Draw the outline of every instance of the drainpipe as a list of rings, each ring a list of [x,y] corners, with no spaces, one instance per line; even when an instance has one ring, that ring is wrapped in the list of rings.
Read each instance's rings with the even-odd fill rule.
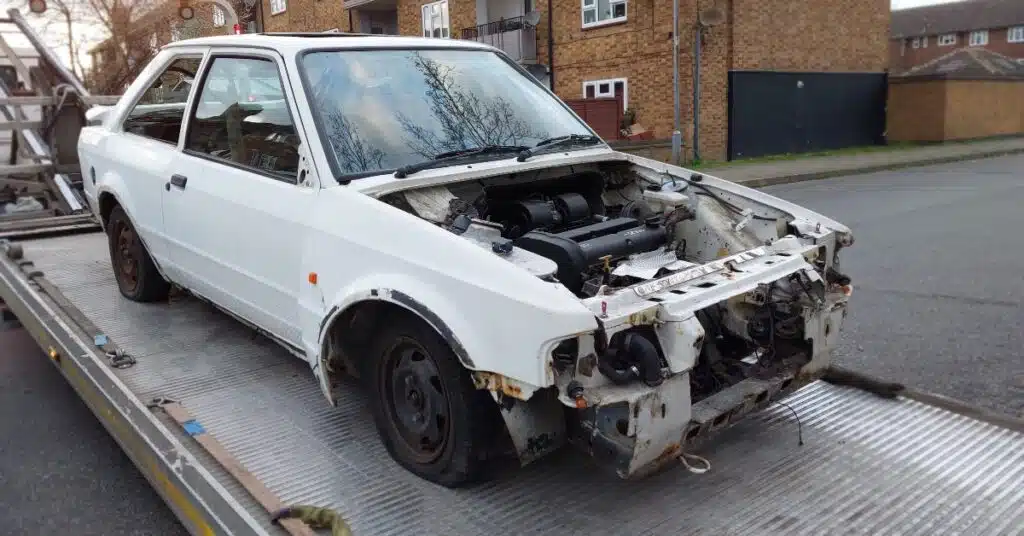
[[[679,26],[678,16],[679,10],[678,0],[673,0],[673,26],[672,37],[673,41],[672,46],[673,70],[673,94],[674,114],[672,138],[672,154],[671,158],[674,165],[680,165],[681,161],[680,101],[679,74],[678,56],[679,48],[679,38],[678,34]]]
[[[699,20],[695,25],[695,43],[693,85],[693,154],[694,162],[699,162],[700,155],[699,150],[699,116],[701,69],[701,54],[702,26]]]
[[[549,29],[547,39],[547,44],[549,60],[549,82],[551,91],[555,93],[555,66],[553,52],[554,44],[553,33],[554,29],[552,0],[548,0],[547,6],[549,17]]]
[[[347,10],[348,14],[349,32],[352,33],[356,33],[353,24],[353,18],[352,11],[353,10],[349,9]]]

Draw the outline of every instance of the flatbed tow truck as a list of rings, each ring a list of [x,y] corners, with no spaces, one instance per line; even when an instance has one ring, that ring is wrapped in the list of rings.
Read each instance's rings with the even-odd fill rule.
[[[456,491],[426,483],[394,464],[377,438],[360,389],[345,389],[336,409],[326,405],[305,364],[231,318],[185,295],[162,305],[143,305],[121,298],[110,268],[105,237],[75,196],[80,173],[59,174],[67,159],[56,157],[39,169],[43,188],[66,209],[0,221],[0,305],[28,331],[192,535],[312,534],[308,526],[294,520],[272,524],[271,513],[285,505],[304,504],[330,508],[345,516],[355,535],[596,534],[1024,534],[1024,423],[1013,418],[993,415],[964,403],[840,370],[723,431],[703,453],[710,463],[708,470],[676,468],[640,481],[621,481],[591,468],[587,459],[557,454],[482,485]],[[62,127],[74,129],[75,114],[65,108],[96,102],[35,36],[14,9],[2,23],[18,25],[40,51],[43,72],[72,87],[75,98],[34,97],[44,105],[43,118],[62,117]],[[36,160],[60,152],[15,114],[20,103],[0,81],[7,126],[36,150]]]

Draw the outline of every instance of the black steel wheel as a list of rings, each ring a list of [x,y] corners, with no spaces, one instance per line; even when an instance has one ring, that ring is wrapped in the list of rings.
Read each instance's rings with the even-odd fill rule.
[[[108,219],[107,227],[111,262],[119,289],[122,295],[134,301],[148,302],[166,299],[171,285],[161,276],[145,248],[134,226],[120,206],[115,206]]]
[[[451,416],[450,403],[437,366],[427,350],[415,340],[403,337],[395,340],[393,345],[384,354],[378,388],[383,397],[388,419],[392,423],[410,456],[417,464],[434,463],[443,452],[451,437]]]
[[[397,313],[382,315],[381,321],[384,325],[376,335],[372,354],[365,365],[363,377],[371,395],[371,407],[378,432],[387,451],[401,466],[425,480],[448,487],[457,487],[480,480],[483,476],[483,462],[488,455],[495,425],[502,420],[489,393],[475,388],[468,373],[444,339],[416,315]]]

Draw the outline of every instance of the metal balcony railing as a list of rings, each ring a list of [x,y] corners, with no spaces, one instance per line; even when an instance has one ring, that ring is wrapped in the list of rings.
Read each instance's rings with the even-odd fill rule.
[[[490,45],[502,50],[516,61],[536,61],[537,57],[536,40],[536,27],[525,20],[524,16],[502,19],[474,27],[464,28],[461,32],[462,39],[472,40]]]

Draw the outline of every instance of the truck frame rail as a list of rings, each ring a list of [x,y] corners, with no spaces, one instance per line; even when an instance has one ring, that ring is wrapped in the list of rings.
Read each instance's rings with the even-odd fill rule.
[[[103,233],[90,233],[4,242],[0,247],[0,296],[192,534],[281,534],[285,529],[269,523],[266,494],[287,504],[301,503],[334,508],[348,519],[355,534],[675,534],[904,533],[1010,534],[1024,526],[1024,429],[1013,418],[1001,421],[957,410],[957,404],[935,405],[903,396],[888,400],[861,390],[817,382],[801,389],[784,401],[738,423],[696,453],[710,460],[712,470],[699,476],[677,468],[638,482],[624,482],[598,471],[570,449],[471,489],[449,490],[419,480],[393,463],[377,439],[360,389],[350,384],[335,409],[326,404],[304,364],[234,320],[188,296],[176,296],[167,304],[138,304],[121,298],[113,278]],[[174,399],[192,417],[183,425],[150,401]],[[239,470],[256,480],[263,493],[238,478]],[[199,440],[214,437],[222,453],[213,452]]]

